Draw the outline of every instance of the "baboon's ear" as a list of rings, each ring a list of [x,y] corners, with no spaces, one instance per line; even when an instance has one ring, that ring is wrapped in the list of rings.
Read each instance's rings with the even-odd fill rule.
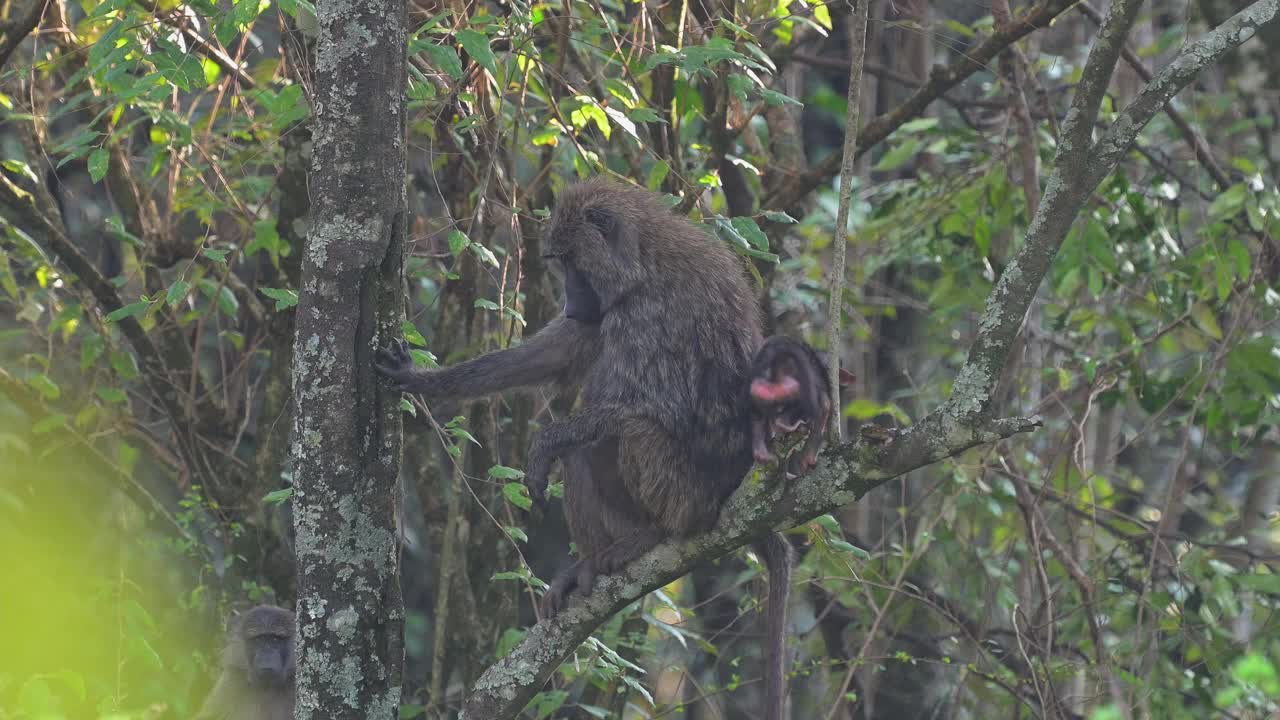
[[[585,217],[587,221],[597,228],[606,241],[612,245],[616,242],[620,229],[620,221],[614,213],[604,208],[592,207],[585,210]]]

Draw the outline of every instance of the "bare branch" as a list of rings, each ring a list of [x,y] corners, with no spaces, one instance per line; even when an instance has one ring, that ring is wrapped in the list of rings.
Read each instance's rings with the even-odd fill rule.
[[[828,311],[830,316],[828,332],[829,382],[836,409],[843,407],[840,398],[840,342],[844,303],[843,298],[846,281],[846,248],[848,240],[848,217],[851,200],[861,105],[861,86],[866,40],[868,0],[854,0],[849,20],[850,59],[847,94],[847,115],[841,164],[839,197],[833,251]],[[831,433],[837,441],[843,439],[843,423],[837,421],[830,424]]]

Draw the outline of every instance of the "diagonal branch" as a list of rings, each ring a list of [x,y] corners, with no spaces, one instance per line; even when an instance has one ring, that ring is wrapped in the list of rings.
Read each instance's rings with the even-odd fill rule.
[[[1203,135],[1194,128],[1184,115],[1171,105],[1167,105],[1164,110],[1172,122],[1183,135],[1198,160],[1222,191],[1231,185],[1230,178],[1213,155]],[[1122,57],[1143,83],[1150,83],[1154,76],[1146,67],[1136,53],[1126,45],[1122,49]],[[1085,0],[1075,6],[1095,25],[1101,26],[1104,17]]]
[[[562,660],[583,642],[600,623],[637,598],[688,573],[693,567],[747,544],[769,530],[795,526],[854,501],[875,488],[910,471],[977,446],[1036,428],[1040,420],[1033,418],[1012,418],[993,421],[980,428],[958,427],[937,412],[908,429],[885,445],[860,439],[823,452],[817,469],[791,482],[780,482],[762,470],[755,471],[728,501],[714,529],[688,540],[669,540],[646,553],[620,573],[598,578],[592,593],[549,620],[538,623],[512,652],[482,673],[461,713],[460,720],[491,720],[514,717],[536,693]]]
[[[1097,120],[1097,115],[1127,36],[1142,5],[1142,0],[1118,0],[1109,7],[1086,61],[1072,101],[1062,122],[1060,143],[1067,148],[1058,155],[1082,162],[1087,162],[1088,158],[1080,153],[1071,151],[1073,147],[1087,147]]]

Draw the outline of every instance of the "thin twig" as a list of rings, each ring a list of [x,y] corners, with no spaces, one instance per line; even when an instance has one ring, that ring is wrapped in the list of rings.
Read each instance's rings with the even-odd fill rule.
[[[829,382],[837,413],[842,406],[840,399],[840,348],[844,293],[846,280],[846,247],[848,240],[848,219],[860,121],[861,84],[865,51],[868,8],[868,0],[851,0],[849,24],[850,59],[847,98],[847,111],[838,206],[834,241],[829,300],[828,357],[830,378]],[[837,441],[843,439],[843,422],[831,422],[829,429]]]

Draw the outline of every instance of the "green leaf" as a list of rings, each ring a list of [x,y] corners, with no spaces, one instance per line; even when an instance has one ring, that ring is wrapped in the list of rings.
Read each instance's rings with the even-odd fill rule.
[[[790,104],[799,106],[803,106],[802,102],[786,94],[767,88],[760,88],[760,94],[767,104],[773,107]]]
[[[150,304],[148,300],[144,299],[143,300],[124,306],[108,314],[106,320],[109,322],[114,323],[129,317],[135,317],[145,312],[148,308]]]
[[[205,248],[201,251],[203,255],[213,261],[219,263],[225,263],[227,254],[228,254],[230,250],[209,248]]]
[[[1242,588],[1271,595],[1275,595],[1280,596],[1280,575],[1269,573],[1257,573],[1237,576],[1236,580]]]
[[[33,388],[39,392],[44,399],[49,401],[56,400],[60,395],[60,388],[53,380],[43,373],[31,376],[27,379],[27,383]]]
[[[263,220],[253,223],[254,239],[244,247],[244,256],[251,257],[259,251],[264,251],[268,253],[274,263],[278,262],[279,256],[288,252],[288,247],[281,240],[274,220]]]
[[[646,182],[646,186],[653,192],[658,190],[669,173],[670,167],[668,163],[662,160],[658,160],[650,169]]]
[[[514,540],[528,544],[529,539],[524,530],[518,527],[510,526],[505,526],[503,529],[506,534]]]
[[[127,473],[132,473],[141,455],[140,451],[127,443],[121,442],[118,447],[119,466]]]
[[[202,64],[197,56],[185,51],[172,42],[158,37],[152,47],[152,51],[147,57],[154,65],[160,76],[184,92],[194,91],[204,88],[206,80]]]
[[[513,468],[501,465],[495,465],[489,469],[488,474],[490,477],[501,480],[516,480],[524,477],[524,472],[518,469]]]
[[[461,80],[463,76],[463,68],[461,60],[456,50],[451,46],[432,43],[426,43],[422,49],[429,55],[431,66],[440,69],[455,81]]]
[[[100,386],[95,389],[95,394],[104,402],[110,404],[119,404],[124,403],[127,399],[127,395],[121,390],[117,388],[108,386]]]
[[[68,416],[64,414],[58,413],[44,418],[33,425],[31,430],[34,435],[43,435],[53,431],[67,427]]]
[[[748,216],[738,216],[731,219],[732,226],[754,247],[760,250],[767,251],[769,248],[769,241],[767,236],[758,226],[753,218]]]
[[[437,367],[438,363],[434,355],[427,351],[416,349],[410,349],[410,355],[416,365],[431,368]]]
[[[919,118],[906,122],[897,131],[898,133],[911,134],[918,133],[938,127],[939,122],[938,118],[927,117],[925,118]]]
[[[466,51],[468,55],[483,67],[494,77],[498,77],[496,58],[491,50],[488,37],[480,32],[468,29],[463,29],[456,34],[457,41]]]
[[[94,333],[85,337],[81,342],[81,370],[87,370],[91,368],[102,355],[102,351],[106,350],[106,343],[102,341],[100,334]]]
[[[486,247],[478,243],[472,242],[466,247],[482,262],[496,268],[500,265],[495,255]]]
[[[992,235],[987,216],[983,215],[979,215],[975,220],[974,229],[974,238],[975,246],[979,254],[984,257],[988,256],[990,252]]]
[[[76,413],[73,421],[76,428],[82,431],[88,430],[96,421],[100,414],[100,406],[91,403],[84,405],[80,411]]]
[[[923,143],[918,139],[910,138],[895,146],[880,159],[873,169],[879,172],[883,172],[897,169],[918,152]]]
[[[628,114],[631,120],[635,122],[663,122],[662,118],[653,110],[647,107],[639,107],[630,111]]]
[[[231,289],[225,285],[220,288],[217,298],[217,303],[220,311],[229,317],[234,318],[237,314],[239,305],[238,300]]]
[[[561,690],[541,691],[529,704],[536,709],[536,716],[537,720],[543,720],[551,716],[562,707],[568,698],[568,692]]]
[[[841,527],[837,520],[830,514],[825,514],[811,521],[820,527],[830,533],[837,534],[841,533]]]
[[[590,96],[578,96],[574,99],[581,101],[581,105],[569,113],[571,124],[579,130],[583,130],[589,123],[594,123],[605,139],[609,139],[611,132],[607,114]]]
[[[527,510],[531,509],[532,505],[532,501],[528,493],[528,489],[524,484],[516,482],[509,482],[503,485],[502,491],[505,498],[514,505],[522,509]]]
[[[860,559],[865,560],[871,559],[870,553],[844,540],[834,539],[830,541],[831,547],[839,551],[851,553]]]
[[[1235,265],[1235,273],[1241,280],[1246,279],[1250,276],[1252,259],[1248,249],[1238,238],[1233,238],[1228,241],[1227,252],[1234,261]]]
[[[292,290],[267,287],[262,287],[259,292],[276,301],[275,310],[280,311],[297,305],[299,300],[297,292]]]
[[[953,19],[946,19],[942,21],[942,26],[965,37],[970,38],[975,37],[975,31],[967,25]]]
[[[409,343],[422,347],[426,346],[425,338],[419,333],[414,325],[407,319],[401,323],[401,331],[404,337]]]
[[[0,284],[11,299],[16,301],[20,300],[21,294],[17,280],[12,270],[8,256],[4,249],[0,247]]]
[[[247,25],[258,17],[262,5],[259,0],[237,0],[234,5],[233,17],[236,23],[242,26]]]
[[[283,503],[291,497],[294,491],[292,487],[277,490],[267,493],[262,499],[263,505],[274,505]]]
[[[635,123],[618,109],[611,107],[605,107],[604,112],[616,125],[620,127],[629,135],[637,140],[640,139],[637,133]]]
[[[185,299],[190,290],[191,284],[185,280],[178,278],[169,288],[166,294],[166,303],[171,307],[176,306]]]
[[[1191,309],[1190,314],[1196,326],[1203,332],[1216,340],[1222,340],[1223,335],[1214,312],[1207,304],[1201,303],[1196,303]]]
[[[1219,301],[1224,302],[1228,299],[1233,285],[1234,277],[1233,268],[1228,264],[1224,258],[1220,258],[1213,265],[1215,277],[1217,294]]]
[[[527,631],[522,629],[508,627],[504,630],[498,641],[495,651],[495,657],[500,658],[504,657],[521,642],[527,635]]]
[[[642,696],[643,696],[648,704],[653,705],[654,701],[651,695],[636,679],[629,675],[623,675],[622,678],[623,682]]]
[[[1241,211],[1244,207],[1248,191],[1246,185],[1238,183],[1229,187],[1223,192],[1216,196],[1209,206],[1208,213],[1211,219],[1219,221],[1233,217]]]
[[[448,241],[451,254],[456,257],[460,252],[472,243],[465,233],[456,229],[450,232],[448,236]]]
[[[95,184],[103,179],[107,172],[109,165],[109,151],[105,148],[99,147],[91,152],[88,159],[88,169],[92,180]]]

